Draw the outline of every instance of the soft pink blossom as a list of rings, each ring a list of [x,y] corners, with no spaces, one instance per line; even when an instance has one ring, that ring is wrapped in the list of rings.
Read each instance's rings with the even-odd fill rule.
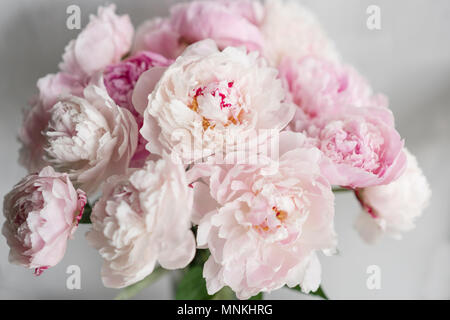
[[[107,7],[99,7],[97,16],[92,15],[88,24],[77,37],[68,44],[65,50],[59,72],[40,78],[37,83],[39,93],[25,113],[23,124],[18,137],[22,143],[21,156],[20,161],[30,172],[40,170],[44,165],[42,158],[42,152],[44,143],[42,133],[47,126],[51,110],[56,103],[64,97],[71,95],[83,98],[84,89],[90,82],[95,73],[109,65],[120,61],[121,57],[130,50],[133,34],[133,27],[128,16],[116,16],[114,4]]]
[[[22,126],[19,132],[19,140],[21,143],[19,163],[30,172],[37,172],[43,168],[46,164],[44,157],[44,146],[46,142],[45,136],[42,133],[47,126],[50,119],[50,113],[46,111],[43,105],[36,96],[31,103],[31,105],[24,113],[24,117]]]
[[[159,53],[169,58],[176,58],[184,49],[188,45],[204,39],[213,39],[221,49],[230,46],[246,46],[248,50],[260,50],[263,45],[263,38],[258,26],[264,14],[262,5],[258,1],[248,0],[231,1],[227,0],[218,0],[216,1],[195,1],[178,4],[172,7],[169,18],[164,19],[158,18],[146,22],[137,30],[134,47],[134,51],[147,50]]]
[[[91,75],[112,63],[120,61],[123,56],[128,53],[131,47],[134,32],[134,28],[128,15],[118,16],[115,12],[116,8],[114,4],[107,6],[98,8],[97,16],[91,14],[89,23],[82,31],[75,40],[71,41],[66,48],[63,57],[63,61],[60,65],[61,71],[71,74],[78,75],[80,78]]]
[[[132,101],[132,96],[135,85],[142,73],[153,67],[159,66],[167,66],[173,62],[158,54],[151,52],[143,51],[121,62],[107,66],[103,73],[104,83],[109,95],[114,101],[118,105],[129,110],[135,118],[139,129],[143,126],[143,116],[134,108]],[[130,164],[131,167],[142,167],[149,154],[145,147],[147,141],[139,134],[138,146]]]
[[[129,174],[111,177],[104,185],[102,197],[95,205],[91,216],[92,228],[87,234],[87,238],[91,245],[97,249],[104,260],[102,271],[102,279],[105,286],[116,288],[128,286],[144,278],[152,272],[157,262],[166,269],[176,269],[185,267],[193,259],[195,252],[195,239],[190,227],[193,193],[186,179],[186,174],[183,166],[172,161],[170,156],[166,155],[156,162],[148,161],[144,168],[132,170]]]
[[[255,295],[262,291],[271,291],[286,285],[293,287],[299,285],[305,293],[317,290],[321,280],[321,268],[315,252],[323,250],[329,253],[335,251],[336,239],[333,225],[334,211],[334,198],[329,182],[321,175],[319,165],[321,154],[316,148],[305,147],[306,137],[299,133],[283,132],[280,136],[280,157],[278,161],[251,165],[232,165],[212,166],[208,164],[197,164],[187,173],[191,179],[203,178],[192,184],[196,193],[201,192],[202,202],[195,207],[195,218],[198,222],[197,242],[200,248],[209,248],[211,255],[205,264],[203,274],[207,282],[208,293],[212,295],[224,286],[228,286],[237,293],[238,298],[245,299]],[[208,195],[205,186],[205,181],[210,191]],[[273,171],[273,164],[278,169]]]
[[[56,103],[60,96],[71,94],[81,96],[84,88],[89,82],[91,76],[109,65],[120,61],[122,57],[130,51],[134,32],[133,26],[128,15],[119,16],[115,14],[116,5],[110,5],[106,7],[99,7],[97,15],[91,15],[90,20],[86,27],[81,31],[77,38],[69,42],[65,49],[63,60],[59,65],[60,72],[54,74],[50,74],[40,79],[37,84],[39,91],[40,98],[47,111]]]
[[[298,1],[288,0],[266,0],[264,6],[264,17],[260,25],[260,29],[264,39],[263,54],[273,66],[278,66],[282,59],[288,57],[296,60],[309,55],[315,55],[333,61],[339,61],[339,55],[335,48],[333,43],[327,36],[315,15],[305,7],[301,6]]]
[[[249,133],[258,133],[261,128],[278,132],[285,127],[293,117],[295,107],[285,101],[285,92],[278,77],[277,70],[267,66],[264,60],[260,58],[257,52],[248,53],[242,48],[228,47],[220,52],[213,40],[204,40],[192,45],[170,66],[165,70],[155,68],[142,75],[142,80],[148,83],[148,90],[136,90],[140,94],[132,97],[137,100],[148,102],[147,108],[137,107],[144,112],[144,125],[140,132],[148,142],[147,148],[151,153],[160,154],[164,151],[175,150],[186,163],[191,163],[203,157],[213,156],[226,144],[227,152],[241,149]],[[159,80],[155,86],[155,79]]]
[[[138,135],[137,124],[132,114],[127,109],[119,107],[109,96],[103,84],[103,79],[100,79],[84,89],[84,98],[73,96],[64,97],[52,108],[49,123],[43,133],[46,139],[45,150],[45,160],[50,163],[59,171],[68,172],[73,181],[89,194],[94,193],[105,179],[112,175],[125,173],[136,150]]]
[[[135,53],[141,51],[148,51],[155,52],[169,58],[173,59],[180,55],[187,45],[181,43],[179,33],[173,29],[168,18],[158,18],[147,20],[138,27],[133,45],[132,52]]]
[[[360,188],[390,183],[401,175],[406,165],[406,156],[403,151],[404,142],[395,128],[392,112],[386,108],[369,108],[345,107],[338,113],[317,118],[304,125],[302,129],[311,139],[312,143],[322,151],[324,159],[321,163],[322,172],[332,184],[352,188]]]
[[[13,188],[4,198],[3,209],[5,220],[2,231],[10,248],[9,261],[35,270],[36,274],[40,274],[44,270],[59,263],[65,254],[67,240],[71,238],[77,227],[86,203],[86,194],[80,190],[75,190],[67,174],[56,173],[51,167],[46,167],[38,173],[28,175]]]
[[[295,60],[287,58],[283,59],[279,67],[280,72],[280,76],[284,81],[294,103],[301,109],[298,114],[302,115],[294,118],[293,123],[304,120],[300,117],[304,114],[309,118],[314,118],[320,116],[339,112],[344,107],[350,106],[359,107],[388,107],[387,99],[384,95],[378,94],[374,94],[370,86],[367,82],[354,68],[337,63],[328,61],[322,58],[314,56],[306,56],[299,60]]]
[[[356,222],[356,226],[362,238],[367,242],[372,243],[385,233],[393,237],[398,239],[402,237],[402,233],[411,230],[415,227],[414,223],[417,218],[422,215],[424,209],[428,206],[431,195],[431,191],[427,180],[419,166],[415,157],[405,149],[404,151],[407,157],[407,167],[403,174],[397,179],[386,185],[376,186],[355,190],[357,197],[364,209]]]
[[[77,75],[72,74],[64,72],[59,72],[55,74],[49,74],[44,77],[40,78],[37,82],[37,86],[39,93],[38,97],[41,103],[44,108],[44,112],[48,113],[53,106],[62,96],[71,95],[82,96],[83,91],[87,84],[88,84],[89,78],[82,78]]]

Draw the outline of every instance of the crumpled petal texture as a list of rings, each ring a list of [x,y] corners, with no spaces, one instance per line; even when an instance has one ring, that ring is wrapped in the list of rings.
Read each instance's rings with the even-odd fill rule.
[[[221,49],[230,46],[244,46],[249,50],[261,50],[263,43],[263,36],[259,29],[259,24],[263,18],[264,12],[263,6],[258,1],[246,0],[235,1],[225,0],[215,1],[193,1],[172,6],[169,18],[157,18],[146,21],[138,28],[133,48],[133,52],[144,50],[152,51],[173,59],[179,56],[187,45],[206,39],[213,39]]]
[[[418,165],[417,160],[406,148],[404,151],[407,157],[407,167],[403,174],[396,180],[386,185],[375,186],[362,189],[357,191],[359,199],[364,206],[370,213],[365,211],[361,213],[356,223],[357,229],[364,240],[370,243],[375,242],[381,235],[386,234],[394,238],[401,239],[402,233],[412,230],[415,226],[415,220],[420,217],[425,209],[429,204],[431,196],[431,190],[426,178]]]
[[[361,188],[383,184],[387,184],[399,177],[405,169],[406,163],[406,156],[403,151],[404,142],[395,128],[392,112],[388,109],[383,107],[366,108],[358,107],[344,107],[339,112],[325,115],[306,122],[300,131],[305,133],[310,138],[309,143],[320,149],[324,156],[321,165],[322,172],[332,185],[338,185],[351,188]]]
[[[336,63],[314,56],[307,56],[297,61],[287,58],[282,61],[279,67],[280,72],[280,76],[284,81],[293,101],[300,109],[290,125],[297,128],[310,119],[335,113],[339,113],[344,108],[349,106],[358,107],[388,107],[388,102],[386,97],[381,94],[373,94],[372,89],[367,82],[354,68]]]
[[[158,54],[147,51],[143,51],[118,63],[107,66],[103,73],[104,83],[109,95],[118,106],[125,108],[131,112],[134,116],[139,130],[143,124],[143,117],[135,108],[132,101],[132,97],[135,86],[142,73],[154,67],[166,67],[173,62]],[[139,134],[137,149],[131,160],[130,167],[137,168],[142,167],[150,153],[145,148],[147,141]]]
[[[45,159],[59,171],[67,171],[74,182],[89,194],[95,193],[103,181],[112,175],[125,173],[136,150],[138,137],[138,130],[136,122],[132,114],[127,110],[116,105],[108,95],[103,85],[104,80],[100,79],[98,84],[91,84],[84,91],[84,98],[69,96],[61,100],[53,107],[51,116],[48,126],[44,132],[46,138]]]
[[[312,55],[324,58],[331,61],[339,61],[339,55],[334,46],[331,40],[327,37],[315,15],[296,1],[289,0],[285,1],[269,0],[265,2],[264,9],[265,15],[260,25],[260,29],[264,38],[264,46],[263,51],[265,56],[271,65],[278,66],[283,58],[301,59],[305,56]]]
[[[140,131],[144,138],[150,142],[146,147],[151,153],[160,154],[164,151],[175,150],[186,164],[204,157],[211,156],[224,145],[232,151],[244,148],[245,138],[261,129],[280,131],[289,123],[295,113],[295,106],[285,101],[285,94],[280,80],[277,76],[277,70],[267,66],[263,60],[259,58],[257,52],[248,53],[242,48],[228,47],[220,52],[213,40],[203,40],[191,46],[164,72],[148,98],[149,102],[144,114],[144,125]]]
[[[128,15],[118,16],[115,12],[115,4],[105,7],[99,7],[97,16],[92,15],[88,24],[81,32],[77,38],[73,40],[66,46],[63,61],[59,66],[60,71],[54,74],[49,74],[39,79],[37,83],[39,94],[33,101],[30,108],[25,111],[25,118],[19,136],[22,145],[20,163],[31,172],[35,172],[43,168],[46,162],[42,159],[43,140],[42,133],[47,126],[51,110],[56,103],[62,98],[70,95],[82,97],[85,87],[89,85],[92,77],[99,71],[111,64],[119,62],[124,54],[130,51],[134,30]]]
[[[86,194],[80,190],[75,190],[67,174],[56,173],[52,167],[45,167],[38,173],[29,175],[20,182],[5,196],[3,206],[4,215],[6,219],[3,226],[2,231],[10,248],[9,261],[33,269],[45,269],[53,266],[60,262],[65,253],[67,241],[73,234],[77,228],[79,219],[83,211],[86,200]]]
[[[147,161],[145,168],[132,170],[128,175],[113,176],[104,184],[102,196],[93,209],[91,217],[92,223],[92,228],[87,235],[88,242],[98,250],[104,261],[102,269],[102,279],[106,287],[120,288],[127,286],[141,280],[152,272],[157,262],[166,269],[176,269],[185,267],[194,257],[196,245],[190,222],[193,197],[192,189],[188,187],[185,171],[183,166],[174,162],[169,155],[165,155],[158,162]]]
[[[305,292],[314,291],[320,286],[321,270],[315,252],[323,250],[327,252],[333,252],[337,243],[333,225],[334,211],[334,197],[329,183],[320,173],[319,162],[321,155],[318,149],[306,147],[305,143],[306,137],[298,133],[283,132],[279,137],[283,146],[277,166],[278,170],[273,171],[262,165],[243,165],[211,166],[207,164],[196,164],[188,174],[190,178],[203,176],[203,179],[193,184],[195,190],[206,181],[210,189],[210,196],[217,204],[203,207],[206,211],[196,213],[199,222],[197,240],[199,247],[206,247],[211,251],[211,255],[205,265],[203,274],[207,282],[208,293],[213,294],[225,286],[230,286],[240,299],[246,299],[263,291],[271,291],[286,285],[293,287],[299,284]]]

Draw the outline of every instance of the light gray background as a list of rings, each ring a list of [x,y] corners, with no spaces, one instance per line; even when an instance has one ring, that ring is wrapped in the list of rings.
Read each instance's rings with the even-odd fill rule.
[[[450,0],[401,0],[393,1],[339,0],[312,0],[303,2],[316,13],[348,63],[355,65],[371,82],[376,90],[386,93],[390,97],[391,107],[395,114],[398,130],[405,139],[408,147],[417,157],[432,187],[433,193],[432,204],[418,222],[415,230],[405,235],[402,241],[384,239],[374,247],[364,244],[352,227],[359,208],[352,195],[338,195],[336,202],[336,227],[339,237],[340,254],[334,257],[321,257],[323,268],[323,286],[332,299],[409,299],[450,298],[449,190],[450,84]],[[69,4],[77,4],[81,7],[83,26],[102,1],[74,0],[0,0],[0,151],[0,197],[4,196],[17,181],[25,175],[25,171],[17,163],[19,145],[16,139],[16,134],[21,123],[21,111],[35,91],[36,80],[47,73],[55,72],[65,46],[79,32],[65,28],[66,9]],[[33,276],[31,271],[8,264],[6,240],[0,237],[0,298],[48,299],[113,298],[118,291],[103,287],[100,278],[101,259],[83,238],[88,227],[80,226],[74,241],[70,241],[66,256],[60,264],[38,277]],[[129,13],[135,26],[149,17],[167,14],[167,9],[173,1],[146,0],[136,1],[116,1],[119,13]],[[152,287],[143,291],[137,298],[144,299],[167,299],[171,297],[170,277],[165,277]],[[370,3],[381,6],[382,30],[372,32],[366,28],[366,9]],[[82,272],[82,290],[66,290],[66,268],[72,264],[80,265]],[[382,290],[368,290],[366,286],[366,267],[375,264],[381,268]],[[284,289],[267,296],[276,299],[302,299],[302,295]]]

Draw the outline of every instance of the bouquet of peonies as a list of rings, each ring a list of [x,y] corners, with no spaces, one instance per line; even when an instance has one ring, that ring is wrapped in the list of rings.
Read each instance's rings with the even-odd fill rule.
[[[313,15],[295,2],[244,0],[217,0],[182,3],[172,6],[169,17],[148,19],[135,32],[128,15],[116,15],[115,6],[100,7],[77,37],[66,46],[58,72],[37,80],[38,93],[25,113],[19,137],[22,144],[19,162],[31,172],[5,196],[3,233],[10,248],[9,261],[35,270],[36,275],[58,263],[64,256],[67,242],[73,235],[79,223],[91,223],[87,239],[104,260],[101,275],[105,287],[126,288],[122,296],[130,296],[168,270],[180,269],[177,298],[197,299],[237,297],[247,299],[285,286],[326,297],[320,287],[321,269],[318,252],[331,255],[336,251],[337,239],[334,229],[334,191],[353,191],[363,210],[355,224],[363,239],[371,242],[384,233],[397,237],[414,227],[414,221],[428,204],[431,192],[414,156],[405,149],[404,142],[395,128],[393,115],[384,95],[374,93],[368,83],[354,68],[345,64]]]

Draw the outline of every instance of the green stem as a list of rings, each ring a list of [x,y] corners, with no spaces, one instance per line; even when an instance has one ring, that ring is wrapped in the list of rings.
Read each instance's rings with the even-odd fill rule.
[[[88,203],[86,203],[83,213],[82,217],[79,222],[79,224],[91,224],[90,215],[91,217],[92,208],[90,204]]]
[[[337,188],[332,188],[332,191],[336,193],[345,192],[351,192],[354,190],[350,189],[344,188],[339,187],[335,187]]]
[[[150,285],[156,282],[162,276],[168,271],[160,267],[158,267],[149,275],[142,280],[138,282],[123,289],[122,290],[115,298],[115,300],[126,300],[131,298]]]

